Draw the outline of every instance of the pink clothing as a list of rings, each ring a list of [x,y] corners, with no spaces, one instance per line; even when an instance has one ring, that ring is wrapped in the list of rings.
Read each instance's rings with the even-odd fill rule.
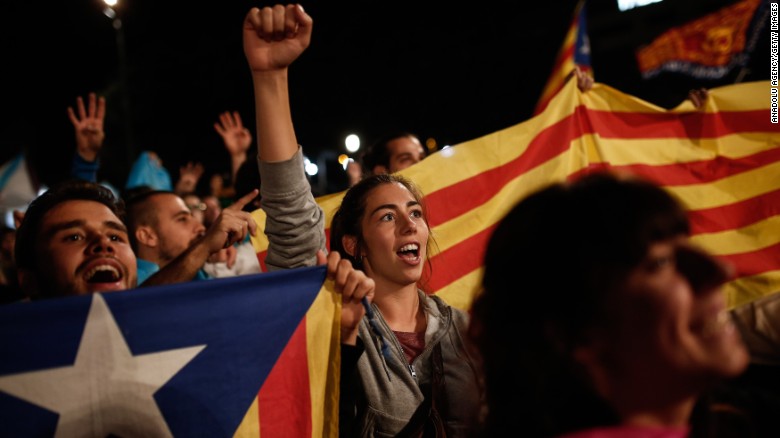
[[[613,426],[609,427],[604,427],[588,429],[558,436],[557,438],[688,438],[690,430],[689,427],[651,427],[629,426]]]

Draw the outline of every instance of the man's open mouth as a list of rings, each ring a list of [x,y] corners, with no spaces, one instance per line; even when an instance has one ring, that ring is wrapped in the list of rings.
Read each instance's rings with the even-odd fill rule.
[[[88,283],[113,283],[121,280],[122,276],[121,272],[113,266],[106,264],[93,267],[85,274],[85,278]]]

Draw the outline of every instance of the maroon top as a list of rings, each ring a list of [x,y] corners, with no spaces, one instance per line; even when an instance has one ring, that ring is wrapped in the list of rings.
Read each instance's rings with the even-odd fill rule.
[[[410,363],[424,350],[425,344],[425,332],[416,333],[410,332],[401,332],[395,331],[393,332],[401,345],[404,353],[409,363]]]

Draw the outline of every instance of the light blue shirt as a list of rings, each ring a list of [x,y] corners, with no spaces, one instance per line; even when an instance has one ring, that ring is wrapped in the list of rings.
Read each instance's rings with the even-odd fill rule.
[[[137,258],[137,285],[139,286],[155,273],[159,271],[159,266],[152,262]],[[203,269],[199,269],[192,281],[206,280],[211,278]]]

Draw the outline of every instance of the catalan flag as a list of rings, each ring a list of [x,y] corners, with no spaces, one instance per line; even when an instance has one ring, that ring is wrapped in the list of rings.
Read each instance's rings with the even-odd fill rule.
[[[257,436],[337,437],[337,403],[338,391],[328,384],[338,383],[340,298],[323,286],[325,267],[315,267],[283,272],[253,275],[27,303],[14,303],[0,308],[0,436],[19,437],[66,436],[92,437],[121,436],[201,436],[208,437]]]
[[[598,83],[588,93],[581,93],[570,80],[542,114],[518,125],[448,148],[401,172],[419,185],[426,195],[430,226],[439,251],[432,255],[432,270],[425,286],[457,308],[468,309],[480,283],[485,244],[497,223],[517,201],[543,186],[601,168],[637,174],[658,183],[680,199],[690,212],[694,241],[733,264],[737,275],[724,288],[730,308],[780,290],[780,126],[770,122],[769,82],[754,82],[711,89],[705,106],[697,111],[688,100],[669,111]],[[317,199],[326,213],[326,228],[341,200],[342,193]],[[260,239],[253,241],[261,257],[268,243]],[[265,224],[262,210],[254,213],[259,225]],[[577,218],[572,217],[570,226],[577,227]]]
[[[534,115],[541,113],[555,94],[560,91],[570,74],[576,66],[585,72],[592,75],[590,59],[590,45],[587,30],[585,0],[580,0],[575,10],[574,16],[561,48],[558,53],[551,74],[534,111]]]
[[[725,77],[736,67],[742,67],[746,65],[757,44],[762,31],[769,20],[769,9],[767,0],[741,0],[688,23],[670,29],[660,35],[651,42],[636,51],[638,67],[644,79],[652,78],[664,72],[672,72],[685,74],[695,78],[713,80]]]

